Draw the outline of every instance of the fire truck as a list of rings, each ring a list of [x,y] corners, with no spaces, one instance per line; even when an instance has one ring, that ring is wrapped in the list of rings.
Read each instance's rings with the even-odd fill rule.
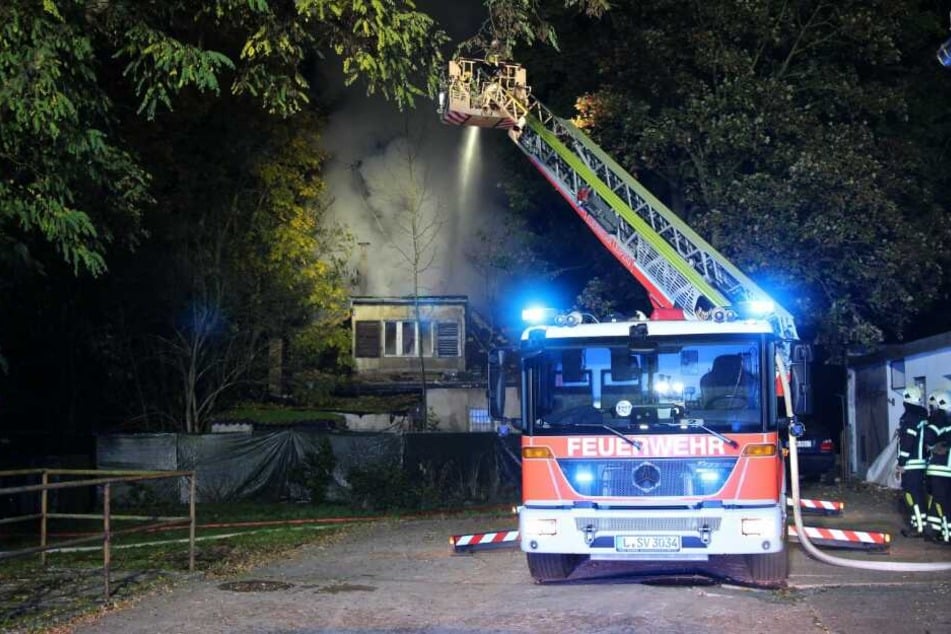
[[[522,482],[518,537],[532,576],[541,582],[567,578],[584,560],[606,561],[717,574],[742,567],[751,582],[767,587],[785,585],[788,567],[783,436],[802,427],[795,417],[807,410],[809,348],[799,343],[794,318],[614,161],[571,121],[556,116],[532,95],[524,67],[510,62],[460,58],[450,61],[447,80],[439,96],[439,113],[446,124],[502,129],[565,200],[600,241],[649,293],[653,314],[604,320],[579,312],[559,313],[546,309],[526,313],[534,322],[523,331],[518,349]],[[492,417],[504,417],[508,351],[495,350],[489,361],[489,400]]]

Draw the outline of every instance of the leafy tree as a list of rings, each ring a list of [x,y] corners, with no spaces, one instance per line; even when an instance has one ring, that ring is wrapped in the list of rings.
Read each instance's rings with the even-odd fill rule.
[[[149,200],[148,177],[116,126],[114,95],[122,91],[134,93],[138,112],[152,119],[184,92],[195,91],[217,94],[223,90],[253,97],[269,112],[286,115],[298,112],[309,99],[303,67],[308,59],[323,52],[339,56],[347,83],[364,78],[369,93],[381,92],[402,108],[435,88],[443,36],[431,18],[403,0],[306,0],[302,1],[226,0],[160,2],[55,0],[10,0],[0,7],[0,171],[0,243],[6,252],[30,259],[35,241],[48,242],[76,270],[100,275],[105,269],[104,248],[115,237],[111,219],[119,218],[129,226],[125,238],[141,237],[136,221]]]
[[[402,109],[435,92],[442,72],[440,49],[448,40],[429,15],[416,9],[412,0],[229,0],[144,2],[129,0],[11,0],[0,7],[0,165],[0,243],[6,252],[28,260],[35,240],[48,242],[75,270],[100,275],[105,269],[104,249],[115,237],[109,218],[120,217],[128,241],[141,237],[136,221],[149,200],[148,177],[116,126],[116,93],[132,93],[137,112],[153,120],[162,109],[172,110],[179,95],[194,91],[217,95],[223,91],[255,98],[266,111],[285,116],[299,111],[311,99],[306,70],[311,59],[332,55],[339,58],[347,85],[362,79],[369,94],[381,93]],[[521,41],[556,41],[536,0],[486,0],[491,37],[509,45]],[[598,14],[606,5],[605,0],[565,0],[565,4]]]
[[[350,243],[349,237],[326,218],[326,194],[321,177],[324,155],[319,151],[321,118],[306,110],[290,121],[271,118],[240,99],[191,105],[187,112],[169,117],[167,133],[149,128],[140,142],[145,163],[156,175],[155,190],[163,208],[148,212],[143,222],[153,236],[138,253],[117,260],[111,276],[99,283],[106,311],[103,320],[114,326],[99,353],[118,369],[108,391],[120,398],[115,408],[131,417],[127,403],[137,403],[139,418],[188,431],[203,431],[210,415],[237,396],[263,393],[261,379],[266,373],[266,349],[272,339],[284,340],[293,359],[329,357],[330,363],[349,348],[349,340],[341,338],[340,324],[347,318],[347,277],[343,256]]]
[[[901,335],[914,314],[933,300],[943,272],[935,256],[949,235],[937,194],[947,191],[947,176],[936,176],[929,167],[938,157],[911,115],[923,112],[923,87],[945,83],[927,97],[945,113],[949,87],[931,53],[923,55],[921,46],[941,39],[936,23],[913,2],[811,0],[794,4],[721,0],[687,6],[672,0],[649,0],[616,7],[596,26],[575,35],[590,43],[581,55],[596,72],[595,83],[578,101],[579,121],[611,155],[662,196],[697,230],[799,316],[803,334],[831,344],[867,343]]]
[[[481,277],[483,285],[484,300],[490,311],[482,339],[476,342],[481,352],[488,353],[491,348],[506,340],[507,335],[503,330],[508,320],[501,314],[505,309],[504,299],[507,290],[529,283],[531,277],[547,275],[550,271],[549,264],[539,258],[533,245],[535,237],[526,227],[524,218],[507,212],[502,218],[477,230],[474,243],[464,255]],[[477,336],[478,332],[471,332],[471,336]]]
[[[97,84],[97,63],[94,42],[75,22],[68,21],[54,4],[15,0],[0,7],[0,175],[0,252],[24,262],[32,261],[31,243],[39,239],[46,240],[75,271],[84,270],[97,274],[106,269],[102,249],[113,236],[103,223],[113,216],[128,218],[133,228],[141,207],[149,201],[147,176],[116,135],[110,113],[111,103]]]
[[[558,48],[558,34],[552,21],[555,16],[562,15],[562,10],[570,9],[572,17],[578,10],[590,17],[599,17],[610,8],[609,0],[561,0],[556,3],[547,3],[540,0],[484,0],[488,16],[475,34],[460,44],[459,48],[470,53],[494,55],[504,58],[510,58],[517,46],[532,46],[542,42]],[[566,27],[564,31],[570,31],[570,27]]]
[[[0,7],[0,302],[21,308],[0,313],[0,328],[10,364],[0,355],[6,414],[11,394],[22,394],[23,411],[34,415],[40,402],[56,422],[113,416],[133,408],[150,420],[163,403],[176,425],[183,415],[198,429],[215,388],[191,382],[192,397],[180,396],[182,375],[203,376],[194,344],[200,340],[220,363],[224,350],[243,351],[229,358],[261,363],[246,353],[274,335],[285,338],[297,358],[321,356],[339,364],[347,347],[346,331],[340,325],[343,269],[333,247],[347,245],[325,221],[319,197],[307,199],[295,177],[318,187],[321,156],[308,168],[302,159],[317,146],[315,121],[309,119],[311,65],[319,57],[336,57],[349,83],[359,80],[404,108],[434,88],[442,72],[440,48],[446,39],[432,19],[407,0],[219,0],[143,3],[130,0],[11,0]],[[263,113],[295,116],[300,135],[262,116],[251,116],[255,106]],[[296,143],[290,171],[275,149],[294,138]],[[228,379],[236,387],[248,379]]]

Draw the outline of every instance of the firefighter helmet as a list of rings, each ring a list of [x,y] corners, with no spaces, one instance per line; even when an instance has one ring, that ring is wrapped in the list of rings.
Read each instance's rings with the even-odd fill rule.
[[[928,404],[930,409],[939,409],[947,413],[951,413],[951,393],[943,390],[934,392],[929,395]]]
[[[903,401],[910,404],[919,405],[919,406],[924,404],[922,390],[917,386],[907,386],[903,392]]]
[[[932,392],[928,399],[928,406],[939,409],[944,412],[951,413],[951,394],[946,390],[940,390],[936,392]]]

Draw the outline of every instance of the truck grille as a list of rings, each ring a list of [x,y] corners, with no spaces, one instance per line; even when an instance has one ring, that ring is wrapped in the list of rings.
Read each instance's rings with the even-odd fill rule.
[[[568,481],[579,494],[589,497],[669,497],[714,495],[722,488],[737,462],[736,457],[707,459],[681,458],[609,459],[605,460],[577,459],[563,459],[558,461],[559,466]]]
[[[721,519],[717,517],[650,518],[614,518],[580,517],[575,519],[577,529],[583,531],[589,528],[598,532],[642,532],[646,531],[675,532],[699,531],[703,526],[713,531],[719,531]]]

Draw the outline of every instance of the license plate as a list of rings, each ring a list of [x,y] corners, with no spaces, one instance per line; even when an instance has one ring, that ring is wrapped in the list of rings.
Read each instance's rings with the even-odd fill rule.
[[[616,550],[623,552],[679,552],[681,549],[681,538],[677,535],[623,535],[616,537]]]
[[[797,445],[798,447],[807,448],[812,448],[814,445],[814,441],[810,440],[798,440],[797,438]]]

